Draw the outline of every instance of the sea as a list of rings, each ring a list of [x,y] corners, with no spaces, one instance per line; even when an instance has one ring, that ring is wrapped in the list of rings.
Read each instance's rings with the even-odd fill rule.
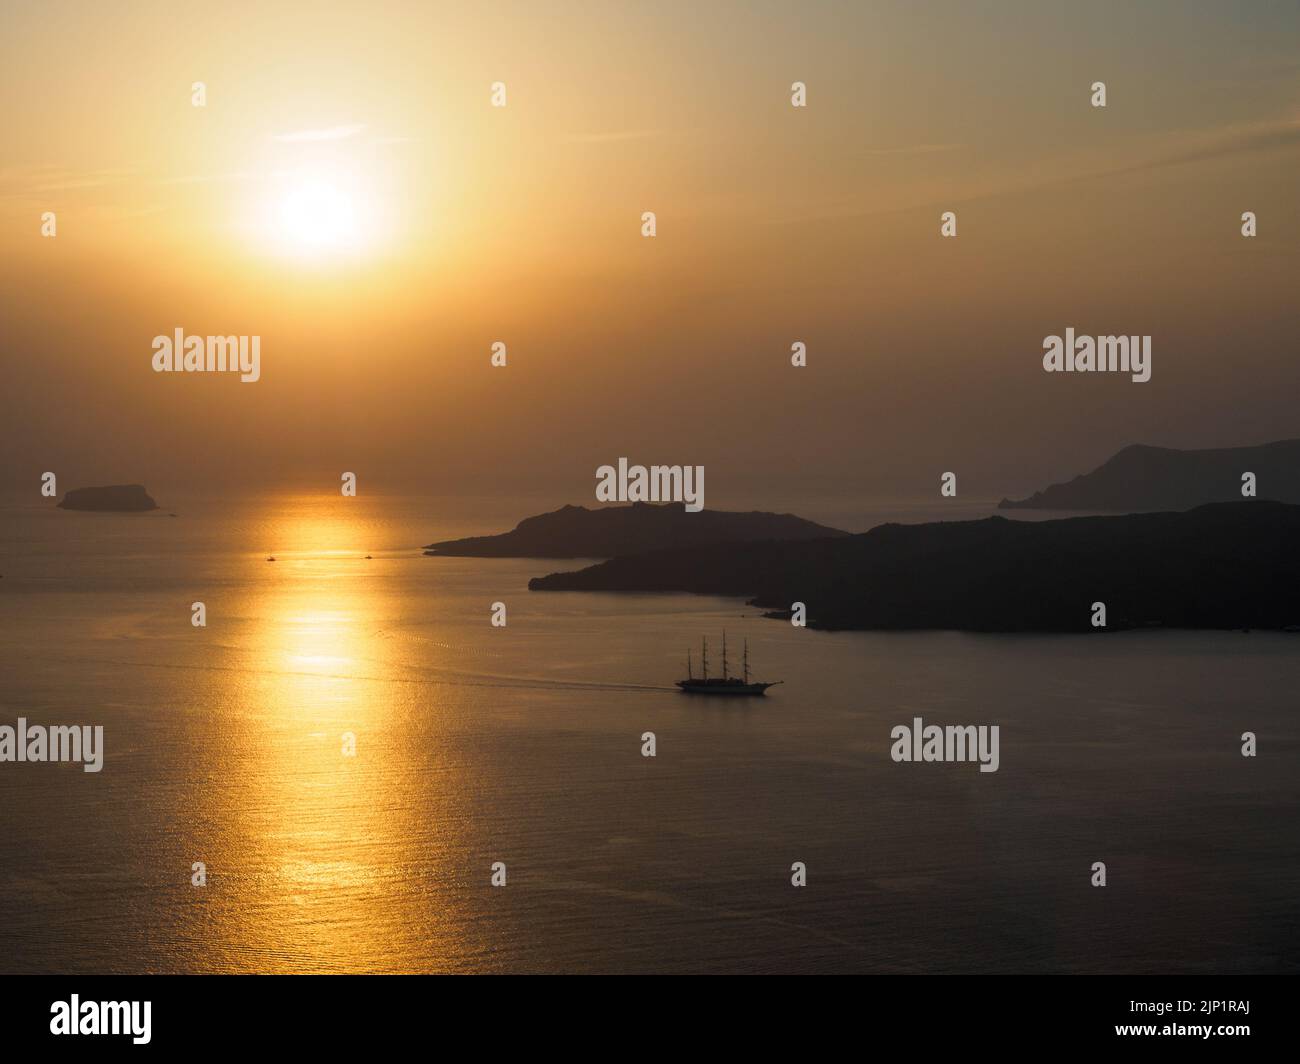
[[[1077,635],[821,632],[766,618],[742,600],[691,595],[529,592],[528,578],[584,565],[583,561],[430,557],[421,548],[434,540],[503,531],[545,507],[506,499],[281,494],[243,497],[173,497],[150,515],[71,513],[30,497],[0,505],[0,725],[103,725],[104,767],[95,774],[74,763],[0,763],[0,969],[21,973],[293,972],[830,973],[1243,973],[1300,971],[1300,636],[1286,633],[1139,631]],[[894,762],[890,732],[919,718],[926,724],[999,726],[1000,764]],[[726,700],[686,696],[673,687],[706,636],[717,669],[724,631],[734,673],[746,642],[755,679],[783,681],[763,698]],[[854,510],[854,528],[907,514]],[[1257,756],[1242,756],[1244,732],[1256,735]]]

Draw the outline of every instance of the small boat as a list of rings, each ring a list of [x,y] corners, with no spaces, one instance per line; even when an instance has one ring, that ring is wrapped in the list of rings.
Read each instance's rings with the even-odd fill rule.
[[[266,560],[269,562],[273,562],[277,559],[273,556],[268,556]]]
[[[724,630],[723,637],[723,677],[709,678],[708,673],[707,639],[702,640],[702,664],[703,674],[701,678],[694,677],[689,649],[687,654],[688,678],[677,682],[679,689],[686,693],[713,695],[744,696],[761,696],[771,687],[783,682],[750,682],[746,639],[743,660],[743,679],[727,676],[727,661],[726,638]]]

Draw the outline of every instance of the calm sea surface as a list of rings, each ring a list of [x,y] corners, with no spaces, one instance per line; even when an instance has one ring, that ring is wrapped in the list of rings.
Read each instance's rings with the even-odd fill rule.
[[[70,764],[0,764],[0,967],[9,972],[478,971],[661,972],[1300,971],[1300,635],[1154,632],[1072,637],[817,633],[762,618],[740,601],[704,597],[528,593],[527,578],[580,563],[422,557],[419,546],[435,539],[503,530],[539,506],[472,510],[436,500],[319,498],[167,502],[180,516],[73,514],[30,504],[0,508],[0,723],[103,724],[107,758],[99,775]],[[1000,725],[1001,770],[982,775],[973,764],[893,764],[889,729],[918,715],[928,723]],[[715,659],[724,627],[734,652],[747,637],[756,678],[785,680],[764,699],[728,703],[678,694],[686,647],[708,634]],[[1257,732],[1260,756],[1242,758],[1239,736]],[[489,626],[492,602],[507,603],[508,628]],[[1109,886],[1089,886],[1092,862],[1106,862]],[[807,863],[808,887],[790,886],[792,862]],[[494,861],[506,862],[508,886],[489,886]],[[206,603],[207,628],[190,625],[193,601]],[[643,732],[656,733],[658,757],[641,757]],[[191,886],[192,863],[202,861],[208,886]],[[340,752],[346,732],[356,735],[356,757]]]

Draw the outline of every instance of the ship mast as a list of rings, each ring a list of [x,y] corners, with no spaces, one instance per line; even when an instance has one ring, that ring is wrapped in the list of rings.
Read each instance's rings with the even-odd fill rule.
[[[722,677],[724,680],[728,678],[727,653],[727,649],[725,629],[724,628],[723,633],[722,648],[723,646],[723,656]]]
[[[747,637],[744,641],[743,665],[744,671],[744,682],[747,686],[749,682],[749,672],[747,650]]]
[[[707,644],[707,637],[702,637],[702,662],[703,678],[706,682],[708,678]]]
[[[690,651],[688,647],[688,681],[693,679],[691,656]]]

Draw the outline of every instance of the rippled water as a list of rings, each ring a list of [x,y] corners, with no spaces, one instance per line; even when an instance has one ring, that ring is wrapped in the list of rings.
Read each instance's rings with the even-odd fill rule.
[[[1293,971],[1300,967],[1300,637],[1252,633],[1132,633],[1093,637],[817,633],[762,619],[739,601],[697,596],[529,594],[527,579],[568,562],[424,558],[417,548],[435,538],[500,530],[537,506],[485,517],[428,500],[319,498],[177,505],[179,517],[75,514],[25,504],[0,510],[0,721],[104,724],[107,754],[99,775],[72,765],[0,764],[0,954],[5,971]],[[726,629],[733,648],[747,637],[757,678],[785,680],[763,700],[716,703],[675,692],[687,645]],[[1001,726],[1001,769],[891,762],[888,730],[911,719]],[[1242,731],[1259,734],[1260,757],[1240,757]],[[491,603],[507,603],[508,628],[489,626]],[[807,863],[809,886],[790,886],[791,862]],[[1109,886],[1090,887],[1090,866],[1107,862]],[[492,862],[507,863],[508,886],[490,887]],[[207,604],[207,628],[189,624],[194,600]],[[656,732],[658,757],[640,756],[644,731]],[[190,885],[195,861],[206,863],[208,886]],[[356,735],[356,757],[341,755],[345,732]]]

